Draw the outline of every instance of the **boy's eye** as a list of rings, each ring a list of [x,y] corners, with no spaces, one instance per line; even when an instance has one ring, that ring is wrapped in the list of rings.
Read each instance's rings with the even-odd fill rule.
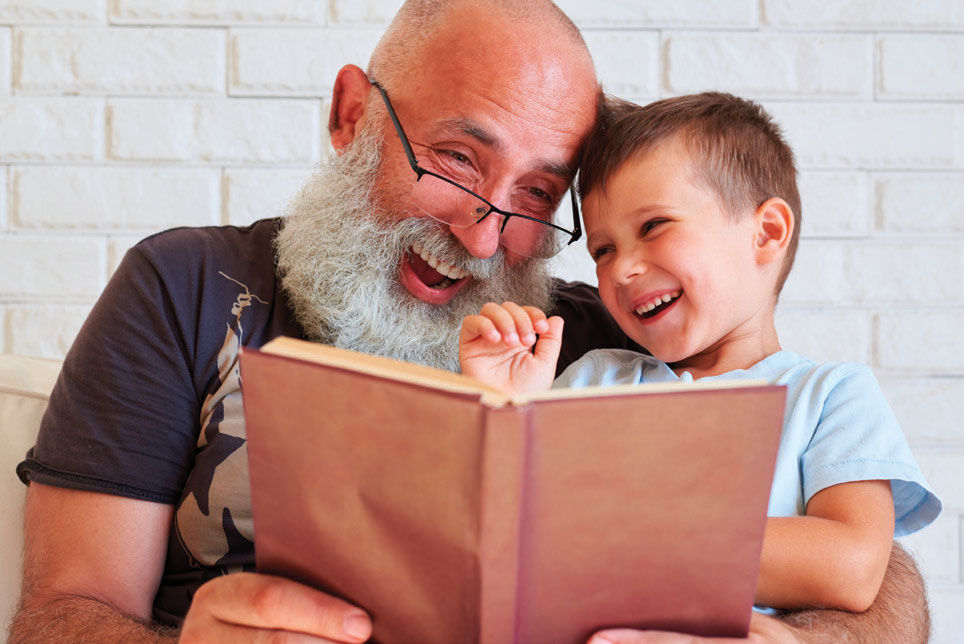
[[[659,218],[655,218],[647,221],[642,225],[641,230],[641,236],[645,236],[661,224],[666,222],[666,219]]]
[[[590,250],[590,255],[594,262],[598,263],[603,256],[609,252],[611,248],[607,246],[603,246],[598,248]]]

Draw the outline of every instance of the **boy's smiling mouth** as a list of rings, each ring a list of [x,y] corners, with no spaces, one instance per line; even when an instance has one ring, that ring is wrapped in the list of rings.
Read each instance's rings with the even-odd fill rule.
[[[636,316],[643,319],[648,319],[657,315],[672,306],[682,294],[683,291],[681,289],[662,294],[644,302],[637,306],[634,310]]]

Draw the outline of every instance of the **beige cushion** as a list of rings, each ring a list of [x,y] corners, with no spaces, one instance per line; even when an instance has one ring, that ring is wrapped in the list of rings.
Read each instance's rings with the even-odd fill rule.
[[[15,468],[35,441],[41,418],[47,404],[49,393],[60,370],[61,362],[57,360],[6,355],[0,355],[0,572],[0,641],[6,641],[9,622],[18,600],[22,560],[23,534],[23,510],[26,488],[16,475]]]

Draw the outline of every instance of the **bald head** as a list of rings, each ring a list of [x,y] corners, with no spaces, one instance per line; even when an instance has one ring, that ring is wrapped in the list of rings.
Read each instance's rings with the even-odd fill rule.
[[[373,52],[367,72],[389,86],[397,79],[411,76],[417,67],[425,63],[427,55],[433,54],[431,45],[447,30],[468,31],[473,35],[462,42],[448,44],[470,52],[476,52],[520,44],[521,37],[532,47],[548,44],[571,60],[575,67],[574,72],[595,75],[588,49],[577,27],[552,1],[544,0],[407,0],[400,9]],[[486,73],[495,74],[500,70],[488,69]]]

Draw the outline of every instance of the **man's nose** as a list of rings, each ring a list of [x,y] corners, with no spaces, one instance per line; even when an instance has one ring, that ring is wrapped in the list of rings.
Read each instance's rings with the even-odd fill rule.
[[[495,254],[500,242],[500,232],[502,217],[497,213],[491,212],[481,221],[472,225],[464,227],[450,226],[452,233],[475,258],[486,259]]]

